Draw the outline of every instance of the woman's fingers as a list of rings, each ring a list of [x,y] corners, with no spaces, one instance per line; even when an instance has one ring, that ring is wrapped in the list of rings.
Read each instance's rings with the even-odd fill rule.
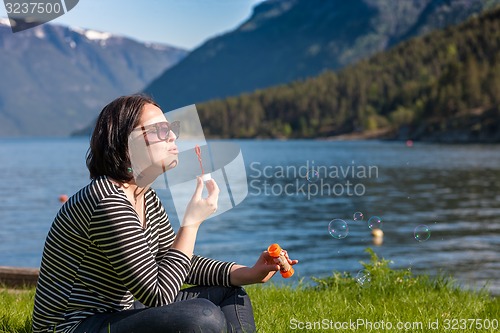
[[[197,177],[197,182],[195,191],[192,198],[201,199],[203,189],[204,185],[202,180],[201,177]]]
[[[213,195],[218,195],[220,191],[220,190],[217,184],[214,179],[211,179],[207,181],[206,184],[209,196],[209,197]]]
[[[290,264],[293,265],[297,264],[298,262],[298,260],[292,260],[290,259],[286,250],[283,250],[285,257]]]
[[[263,251],[261,254],[260,259],[258,260],[262,260],[263,265],[268,268],[272,266],[271,270],[276,271],[280,269],[279,265],[276,263],[273,257],[271,257],[267,251]]]
[[[208,192],[208,196],[206,199],[208,204],[214,212],[217,210],[218,196],[220,191],[218,186],[215,181],[215,180],[212,179],[208,181],[207,180],[206,184]]]
[[[207,218],[211,215],[217,210],[217,206],[219,191],[218,187],[214,180],[210,180],[206,182],[207,189],[209,194],[206,198],[202,198],[204,185],[203,181],[201,177],[197,177],[196,189],[191,200],[188,204],[181,226],[195,225],[199,225]]]

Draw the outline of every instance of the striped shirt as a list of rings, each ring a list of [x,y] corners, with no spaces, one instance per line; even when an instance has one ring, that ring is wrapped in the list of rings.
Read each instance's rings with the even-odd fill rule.
[[[166,213],[154,190],[150,189],[145,193],[145,213],[146,227],[142,226],[138,216],[122,189],[110,182],[107,177],[100,177],[79,191],[62,206],[53,223],[46,239],[36,292],[33,316],[33,332],[72,332],[82,320],[94,314],[119,311],[131,308],[135,298],[147,306],[162,306],[172,302],[184,283],[196,285],[230,285],[229,274],[232,263],[219,261],[194,255],[191,259],[180,251],[171,248],[175,235]]]

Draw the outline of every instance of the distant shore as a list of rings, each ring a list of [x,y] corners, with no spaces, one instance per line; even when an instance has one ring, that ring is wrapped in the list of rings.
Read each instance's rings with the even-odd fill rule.
[[[29,287],[36,286],[38,279],[39,273],[39,269],[37,268],[11,267],[9,266],[0,266],[0,286],[8,288]]]

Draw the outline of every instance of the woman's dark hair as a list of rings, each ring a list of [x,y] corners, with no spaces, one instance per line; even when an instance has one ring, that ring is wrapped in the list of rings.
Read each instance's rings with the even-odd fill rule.
[[[133,175],[129,170],[131,164],[128,149],[128,138],[134,128],[138,126],[143,107],[147,104],[152,104],[159,107],[150,97],[140,94],[118,97],[103,108],[97,119],[90,141],[90,146],[87,152],[86,163],[90,173],[90,178],[93,179],[106,175],[118,181],[125,182],[129,181],[133,179]]]

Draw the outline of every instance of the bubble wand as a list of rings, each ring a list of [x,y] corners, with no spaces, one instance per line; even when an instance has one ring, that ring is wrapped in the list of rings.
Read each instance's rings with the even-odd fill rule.
[[[201,149],[197,144],[195,147],[195,152],[197,156],[200,166],[202,179],[205,181],[206,181],[212,178],[211,177],[210,173],[206,174],[205,175],[204,171],[201,154]]]
[[[202,162],[201,153],[201,149],[197,144],[195,147],[195,152],[198,158],[199,163],[200,165],[202,176],[204,175],[204,171]]]

